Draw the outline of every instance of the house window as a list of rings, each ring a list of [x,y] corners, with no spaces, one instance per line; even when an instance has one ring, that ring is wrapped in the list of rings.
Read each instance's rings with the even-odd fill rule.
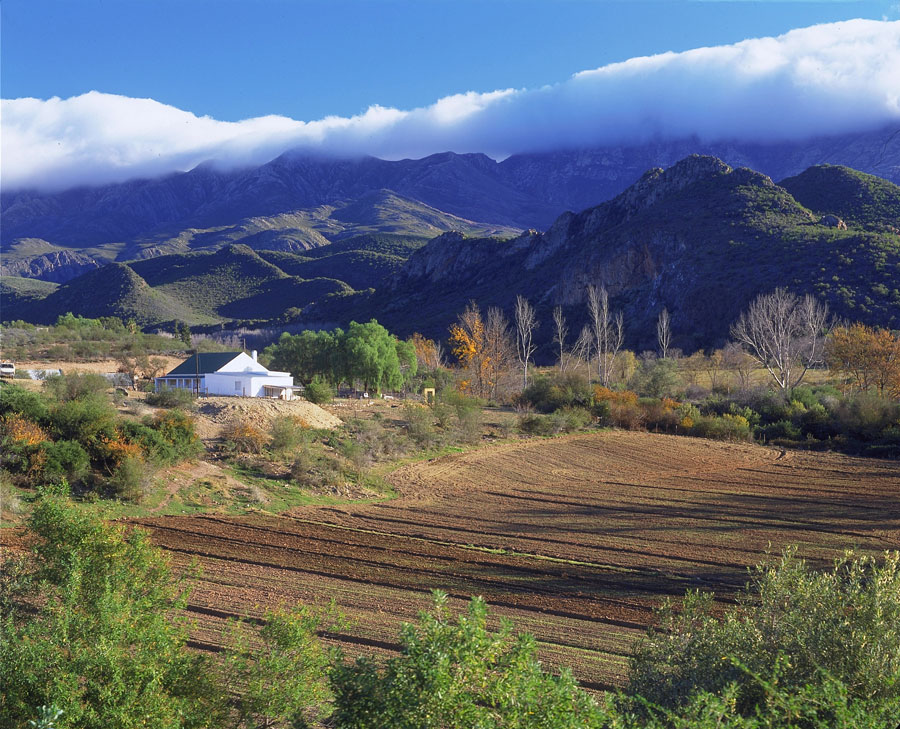
[[[241,381],[239,380],[235,380],[235,392],[238,393],[242,392],[242,388]]]

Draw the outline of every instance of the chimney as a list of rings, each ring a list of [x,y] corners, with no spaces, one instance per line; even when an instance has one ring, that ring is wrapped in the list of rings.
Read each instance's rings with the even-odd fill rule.
[[[257,360],[257,350],[252,350],[251,355],[252,358],[255,363]]]

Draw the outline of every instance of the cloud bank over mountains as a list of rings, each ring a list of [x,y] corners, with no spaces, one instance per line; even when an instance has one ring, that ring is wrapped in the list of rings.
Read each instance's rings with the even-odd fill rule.
[[[629,144],[696,136],[703,140],[780,141],[874,129],[900,120],[900,22],[854,20],[793,30],[779,37],[752,39],[733,44],[637,58],[578,73],[561,83],[541,88],[472,92],[442,98],[430,106],[406,111],[376,106],[355,117],[328,117],[311,123],[273,115],[230,123],[200,116],[151,100],[91,92],[67,99],[14,99],[1,101],[2,189],[58,190],[84,184],[95,185],[184,171],[210,160],[225,168],[261,164],[294,147],[347,156],[368,154],[388,159],[415,158],[442,151],[484,152],[498,159],[515,153],[572,147]]]

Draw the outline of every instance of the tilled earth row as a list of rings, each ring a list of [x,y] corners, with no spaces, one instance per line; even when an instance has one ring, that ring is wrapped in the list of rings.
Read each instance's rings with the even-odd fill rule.
[[[203,570],[191,599],[195,646],[212,649],[221,644],[224,625],[229,616],[259,617],[271,606],[335,601],[351,622],[341,633],[325,636],[351,653],[395,651],[400,624],[428,607],[434,588],[448,592],[458,610],[471,595],[482,595],[489,602],[496,625],[503,616],[537,637],[543,658],[551,665],[568,665],[589,688],[623,683],[631,644],[653,620],[653,608],[690,588],[713,589],[724,603],[747,581],[747,567],[794,543],[806,558],[823,565],[848,546],[871,552],[900,548],[900,464],[828,454],[789,453],[758,447],[642,433],[610,432],[496,446],[404,467],[392,479],[401,496],[393,501],[297,509],[286,515],[160,517],[140,521],[181,568],[197,560]]]

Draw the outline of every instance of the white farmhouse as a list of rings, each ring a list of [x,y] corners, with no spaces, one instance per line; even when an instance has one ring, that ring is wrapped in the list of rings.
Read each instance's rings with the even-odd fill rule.
[[[193,355],[164,376],[155,378],[155,388],[157,392],[163,389],[186,389],[198,394],[274,398],[289,400],[293,397],[294,388],[292,376],[287,372],[270,371],[257,361],[257,353],[254,349],[251,356],[244,352],[200,353]]]

